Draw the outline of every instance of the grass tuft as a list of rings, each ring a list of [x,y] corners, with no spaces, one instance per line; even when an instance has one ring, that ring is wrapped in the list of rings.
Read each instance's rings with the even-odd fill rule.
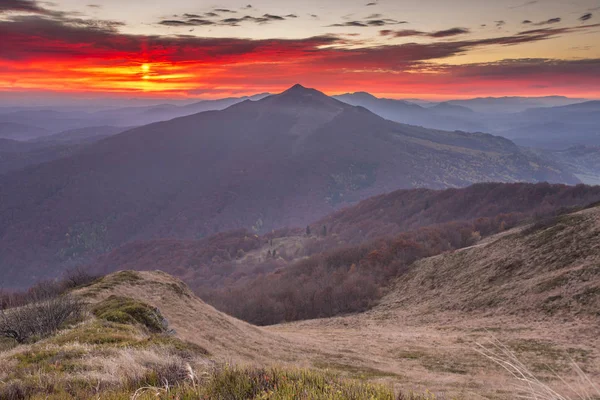
[[[168,324],[165,318],[161,314],[159,310],[139,301],[130,298],[117,296],[112,295],[107,299],[99,303],[92,308],[92,312],[97,318],[108,321],[123,324],[140,324],[144,326],[154,333],[162,333],[168,331]]]

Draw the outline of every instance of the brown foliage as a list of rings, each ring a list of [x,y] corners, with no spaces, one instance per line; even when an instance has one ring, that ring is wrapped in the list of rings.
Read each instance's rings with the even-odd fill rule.
[[[380,239],[366,244],[346,247],[319,254],[297,262],[286,268],[269,274],[264,274],[222,289],[201,291],[201,295],[218,309],[250,322],[263,325],[295,320],[327,317],[366,310],[375,305],[394,278],[407,271],[416,260],[474,244],[482,231],[490,234],[515,223],[512,216],[507,215],[494,218],[481,218],[468,222],[453,222],[402,233],[393,238]]]

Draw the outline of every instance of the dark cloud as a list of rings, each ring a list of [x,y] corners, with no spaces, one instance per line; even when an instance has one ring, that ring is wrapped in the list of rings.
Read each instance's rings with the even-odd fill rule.
[[[0,0],[0,14],[11,12],[33,14],[43,15],[55,18],[64,18],[80,15],[77,13],[70,13],[59,11],[53,11],[41,6],[39,1],[32,0]],[[47,2],[46,5],[53,5],[55,4]]]
[[[490,79],[498,79],[502,80],[524,78],[534,76],[585,76],[590,77],[595,75],[600,77],[600,59],[574,60],[540,59],[532,59],[505,60],[497,62],[477,64],[465,65],[453,73],[457,76],[466,78],[483,77]]]
[[[430,32],[426,32],[415,30],[398,30],[400,31],[384,30],[380,31],[381,36],[407,37],[418,36],[424,37],[439,38],[443,38],[456,36],[470,33],[470,30],[466,28],[453,28],[445,30]]]
[[[497,20],[499,21],[494,21],[497,27],[499,27],[499,28],[507,24],[506,23],[504,20]]]
[[[98,9],[102,8],[102,6],[97,4],[88,4],[87,7],[92,8]]]
[[[296,16],[287,16],[285,17],[271,14],[265,14],[259,17],[255,17],[248,15],[241,17],[232,17],[219,20],[212,20],[207,18],[212,18],[219,17],[219,14],[212,12],[204,13],[204,18],[197,14],[187,13],[183,14],[184,19],[173,19],[163,20],[158,23],[161,25],[175,27],[206,26],[220,25],[221,26],[238,26],[243,23],[252,23],[263,24],[276,21],[284,21],[287,17],[292,18],[296,18]]]
[[[450,37],[465,34],[470,33],[469,29],[465,28],[452,28],[447,30],[443,30],[431,33],[428,36],[435,38],[439,38]]]
[[[229,9],[217,8],[213,11],[220,13],[237,13],[237,11],[231,10]]]
[[[329,27],[367,27],[369,26],[365,23],[358,21],[348,21],[348,22],[333,24],[334,25],[329,25]]]
[[[74,24],[38,16],[17,16],[8,20],[0,20],[0,35],[3,39],[0,59],[24,60],[35,59],[49,60],[90,58],[108,60],[120,60],[138,57],[149,57],[157,61],[164,60],[173,61],[215,59],[228,59],[247,56],[253,53],[277,51],[297,55],[305,51],[313,52],[320,46],[333,44],[341,40],[334,36],[320,36],[312,38],[293,40],[254,40],[230,38],[201,38],[188,36],[178,37],[169,37],[122,34],[116,31],[110,21],[96,21],[85,24]]]
[[[408,21],[399,21],[394,19],[386,18],[380,18],[383,16],[380,14],[373,14],[363,20],[356,20],[339,23],[328,26],[331,27],[380,27],[390,25],[406,24]]]
[[[285,18],[281,16],[270,14],[264,14],[262,18],[264,18],[268,20],[285,20]]]
[[[29,0],[2,0],[0,3],[0,13],[7,12],[24,12],[29,13],[40,14],[44,15],[52,12],[38,5],[37,1]]]
[[[591,13],[587,13],[583,15],[578,19],[581,21],[586,21],[592,18],[593,14]]]
[[[530,20],[524,20],[523,19],[522,24],[530,24],[533,22]]]
[[[298,16],[294,14],[289,14],[284,17],[288,18],[298,18]]]
[[[521,8],[536,4],[540,1],[537,0],[534,0],[526,2],[525,3],[509,7],[510,9],[514,9]]]
[[[269,22],[285,20],[285,18],[278,16],[266,14],[264,16],[260,17],[245,16],[240,18],[229,18],[221,20],[220,22],[222,25],[235,26],[239,26],[241,23],[248,22],[260,24],[264,24]]]
[[[378,4],[375,2],[369,2],[371,3],[367,3],[366,6],[374,6]]]
[[[547,20],[536,23],[533,24],[536,26],[541,26],[554,24],[558,23],[562,21],[562,19],[558,17],[554,18],[552,18]]]
[[[583,30],[591,29],[600,27],[600,24],[591,24],[589,25],[584,25],[568,27],[558,28],[543,28],[519,32],[518,35],[538,35],[559,36],[559,35],[571,33]]]
[[[386,36],[403,37],[420,36],[424,36],[426,32],[414,30],[401,30],[397,31],[389,30],[381,30],[379,35]]]
[[[178,26],[206,26],[215,25],[216,23],[212,21],[204,19],[195,18],[191,18],[187,20],[164,20],[159,22],[160,25],[171,26],[177,27]]]

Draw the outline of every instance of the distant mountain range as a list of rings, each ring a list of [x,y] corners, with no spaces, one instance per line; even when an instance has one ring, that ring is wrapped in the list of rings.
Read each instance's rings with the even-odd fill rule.
[[[407,124],[435,129],[472,131],[485,131],[485,125],[479,121],[474,112],[466,107],[454,105],[447,103],[441,103],[429,108],[402,100],[385,99],[381,99],[367,93],[357,93],[334,96],[339,100],[355,106],[362,106],[386,119]]]
[[[542,181],[577,183],[577,178],[553,163],[523,151],[509,140],[489,134],[439,131],[391,122],[367,110],[344,103],[315,90],[297,85],[282,93],[253,101],[248,99],[220,111],[209,111],[140,127],[102,139],[62,158],[0,176],[0,266],[5,281],[34,280],[133,240],[157,238],[197,238],[233,228],[247,228],[259,233],[286,226],[302,226],[337,209],[374,195],[402,188],[423,187],[437,188],[458,187],[485,181]]]
[[[472,132],[486,132],[512,139],[518,145],[551,149],[562,149],[577,145],[600,145],[600,101],[587,101],[562,97],[526,98],[517,97],[472,99],[468,100],[454,100],[443,103],[419,105],[402,100],[377,98],[367,93],[353,93],[335,97],[352,105],[364,107],[385,118],[398,122],[431,128],[449,130],[462,130]]]
[[[556,149],[562,149],[577,145],[600,145],[598,131],[600,102],[556,96],[542,97],[520,97],[478,98],[462,100],[450,100],[440,103],[418,100],[401,100],[378,98],[366,92],[356,92],[333,97],[350,105],[361,106],[387,119],[406,124],[451,131],[484,132],[504,136],[523,146]],[[258,94],[254,96],[201,101],[189,104],[156,104],[109,108],[82,104],[81,108],[67,107],[44,108],[10,107],[0,108],[0,138],[20,140],[30,140],[63,132],[102,126],[122,128],[143,125],[212,110],[220,110],[248,99],[260,100],[269,94]]]
[[[97,110],[66,108],[42,108],[36,107],[0,108],[0,138],[26,140],[59,133],[65,131],[102,126],[125,127],[137,126],[193,114],[200,112],[214,110],[220,110],[242,101],[249,99],[257,100],[265,97],[268,94],[258,94],[250,97],[229,98],[214,100],[205,100],[186,105],[165,104],[144,106],[108,108]]]

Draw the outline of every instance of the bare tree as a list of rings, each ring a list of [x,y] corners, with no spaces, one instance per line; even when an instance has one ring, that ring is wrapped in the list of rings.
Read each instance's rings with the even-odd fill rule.
[[[63,290],[66,290],[81,287],[89,284],[97,280],[99,276],[89,272],[85,269],[81,267],[77,267],[72,269],[67,270],[62,281]]]

